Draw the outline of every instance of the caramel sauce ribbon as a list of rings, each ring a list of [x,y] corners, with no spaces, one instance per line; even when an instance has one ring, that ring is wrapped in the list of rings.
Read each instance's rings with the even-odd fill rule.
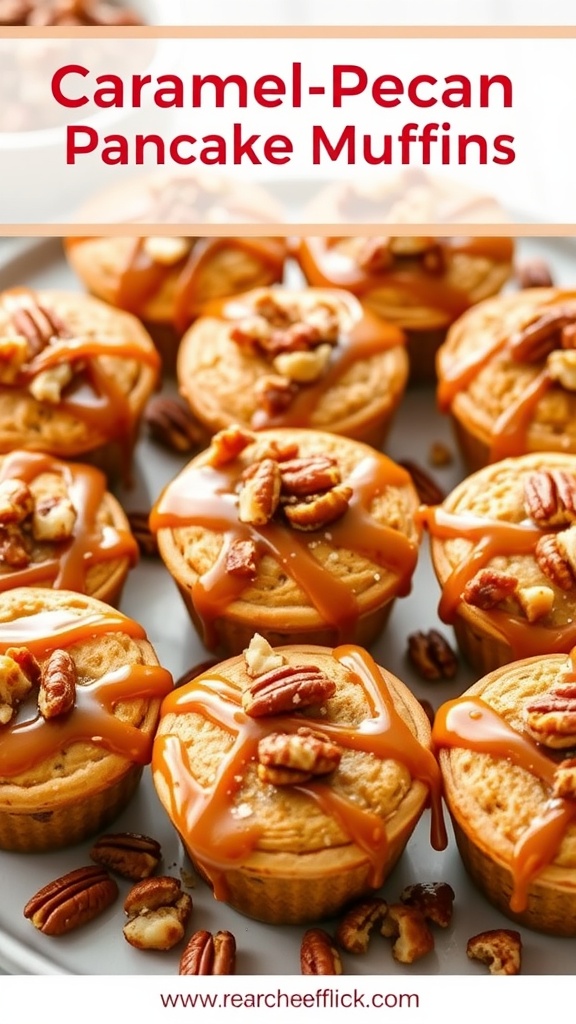
[[[396,593],[407,594],[417,558],[418,545],[399,531],[378,523],[368,511],[369,504],[389,485],[401,486],[410,481],[409,474],[384,456],[376,453],[362,459],[343,482],[352,488],[353,494],[348,509],[340,520],[321,530],[306,532],[306,541],[289,527],[274,521],[260,527],[241,522],[238,518],[236,487],[238,472],[237,466],[218,468],[190,464],[164,491],[150,514],[150,526],[153,532],[166,528],[197,526],[224,533],[225,539],[215,564],[194,582],[192,589],[193,601],[209,638],[211,624],[246,588],[246,580],[226,573],[226,556],[229,545],[236,540],[253,542],[259,555],[269,554],[302,589],[322,619],[343,634],[356,622],[359,613],[358,601],[347,585],[323,567],[309,551],[308,539],[326,534],[339,546],[369,556],[376,564],[391,569],[397,574]]]
[[[77,463],[67,463],[40,453],[16,451],[5,456],[0,466],[0,480],[19,479],[29,484],[43,473],[58,475],[63,481],[77,516],[72,537],[56,544],[49,545],[55,551],[54,555],[35,562],[23,569],[12,569],[0,575],[0,592],[18,586],[32,585],[49,580],[56,589],[67,589],[83,593],[86,589],[86,573],[89,567],[101,562],[127,558],[132,565],[136,563],[138,556],[138,547],[129,530],[122,530],[110,524],[99,525],[97,519],[99,510],[106,495],[107,485],[105,475],[94,467]]]
[[[437,711],[433,727],[433,743],[436,748],[462,748],[505,760],[537,777],[551,790],[554,780],[555,762],[544,754],[531,738],[510,726],[489,704],[477,697],[463,697],[444,703]],[[569,825],[576,817],[576,800],[550,797],[545,802],[542,812],[538,814],[514,845],[509,867],[513,877],[513,890],[510,902],[510,910],[519,913],[526,909],[530,882],[552,862]]]
[[[162,781],[164,796],[169,802],[169,812],[178,831],[187,839],[203,866],[209,866],[217,898],[225,898],[226,888],[222,875],[224,868],[242,861],[256,848],[266,826],[252,823],[250,809],[244,815],[242,803],[236,803],[247,767],[257,760],[258,740],[272,732],[293,733],[304,724],[319,728],[329,739],[346,749],[362,751],[381,759],[393,759],[406,766],[412,776],[428,787],[432,803],[434,823],[433,840],[438,849],[445,847],[446,839],[441,816],[439,767],[431,751],[422,746],[396,711],[385,678],[366,651],[350,644],[334,649],[334,659],[347,669],[354,684],[361,686],[369,707],[369,717],[356,727],[332,723],[322,716],[290,714],[252,718],[241,709],[241,693],[222,677],[210,672],[194,680],[182,690],[175,690],[163,701],[162,716],[196,713],[230,733],[230,746],[221,758],[215,778],[203,786],[192,774],[190,759],[177,730],[156,736],[151,766]],[[335,791],[329,782],[315,781],[291,787],[312,799],[365,852],[370,864],[370,884],[377,888],[382,882],[382,863],[387,841],[384,821],[380,816]]]

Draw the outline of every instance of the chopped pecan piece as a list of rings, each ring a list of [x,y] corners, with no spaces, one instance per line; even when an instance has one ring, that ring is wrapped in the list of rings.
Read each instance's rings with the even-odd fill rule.
[[[148,402],[144,414],[143,421],[151,439],[171,451],[184,454],[197,450],[204,444],[207,439],[206,432],[187,405],[175,399],[161,395],[157,395]]]
[[[279,785],[286,785],[304,782],[315,776],[329,774],[337,768],[340,762],[342,751],[322,733],[302,726],[294,733],[272,733],[261,739],[258,745],[258,775],[261,781]]]
[[[530,587],[518,588],[516,595],[519,604],[529,622],[534,622],[539,620],[549,614],[553,607],[554,601],[554,592],[550,587],[534,585]]]
[[[255,678],[262,675],[268,671],[277,669],[286,664],[286,660],[283,655],[275,651],[266,639],[256,632],[252,638],[248,647],[243,651],[247,674],[251,677]]]
[[[304,497],[320,493],[333,487],[341,482],[341,475],[336,460],[329,456],[318,455],[314,456],[295,458],[284,461],[280,466],[282,489],[285,493],[299,497]]]
[[[281,474],[279,464],[271,459],[265,459],[258,463],[253,463],[246,474],[239,493],[238,517],[240,521],[254,525],[264,525],[271,520],[279,504],[281,488]]]
[[[566,749],[576,746],[576,683],[568,682],[554,686],[546,693],[530,700],[524,707],[525,729],[533,739],[553,749]]]
[[[225,564],[226,572],[233,576],[243,577],[249,580],[254,580],[257,574],[257,550],[253,540],[244,540],[234,539],[231,543],[227,550]]]
[[[576,476],[561,470],[543,470],[529,474],[524,483],[524,505],[526,513],[537,525],[545,527],[567,525],[576,521]]]
[[[576,392],[576,350],[570,346],[570,350],[553,351],[548,356],[546,368],[551,380],[557,382],[566,390],[572,392]]]
[[[41,714],[45,719],[49,719],[67,714],[74,706],[76,698],[77,671],[73,660],[67,651],[56,648],[42,666],[38,699],[38,707]]]
[[[445,499],[445,494],[430,475],[419,464],[409,459],[399,460],[399,463],[410,475],[419,498],[422,503],[429,505],[434,505],[439,504]]]
[[[518,583],[517,578],[506,573],[490,569],[480,570],[465,586],[462,595],[464,602],[484,610],[489,610],[496,607],[499,603],[515,595]]]
[[[124,903],[124,910],[129,919],[123,930],[124,936],[129,943],[139,949],[169,950],[184,938],[186,926],[192,911],[192,899],[188,894],[181,891],[181,884],[178,879],[168,876],[155,876],[136,883],[129,892]]]
[[[572,526],[556,534],[545,534],[538,540],[535,550],[535,558],[543,573],[559,588],[566,591],[572,590],[576,584],[576,526]]]
[[[138,833],[125,832],[113,834],[107,834],[100,837],[93,846],[90,852],[90,856],[93,861],[126,878],[136,881],[149,877],[154,874],[161,860],[161,847],[157,841],[147,836]]]
[[[242,701],[245,712],[252,717],[262,717],[291,712],[320,703],[332,696],[336,689],[336,683],[315,666],[293,666],[287,664],[269,671],[257,677],[252,685],[243,694]]]
[[[30,562],[30,553],[28,547],[27,540],[20,531],[17,526],[0,529],[0,561],[11,568],[16,569],[26,568]]]
[[[236,943],[233,934],[228,931],[219,931],[214,934],[206,930],[198,930],[193,934],[185,948],[180,959],[179,970],[179,975],[231,975],[235,972],[236,950]]]
[[[257,404],[271,417],[280,415],[288,409],[298,392],[298,387],[296,383],[279,374],[267,374],[259,377],[254,386],[254,393]]]
[[[118,895],[118,886],[102,867],[91,865],[70,872],[45,886],[28,901],[24,909],[24,916],[32,921],[35,927],[46,935],[59,936],[91,921],[115,901]]]
[[[562,761],[555,770],[552,791],[552,795],[556,798],[570,798],[572,799],[576,797],[576,758],[569,758]]]
[[[553,286],[553,280],[549,264],[544,259],[534,258],[518,264],[515,269],[515,276],[521,289],[536,287],[549,287]]]
[[[72,537],[77,517],[77,513],[70,499],[65,496],[47,496],[34,503],[31,526],[34,539],[41,542],[59,543]]]
[[[0,725],[4,725],[10,722],[18,706],[28,695],[35,680],[32,679],[18,660],[8,653],[0,656]]]
[[[445,882],[434,882],[430,883],[415,883],[404,888],[400,895],[400,900],[403,904],[414,907],[420,911],[426,919],[443,928],[448,927],[452,919],[453,903],[455,895],[451,886]]]
[[[35,657],[27,647],[8,647],[5,653],[6,657],[10,658],[17,663],[23,673],[30,681],[32,685],[39,685],[41,676],[41,666]]]
[[[421,911],[414,907],[400,903],[389,905],[380,930],[383,936],[396,939],[391,947],[394,959],[401,963],[412,963],[432,951],[434,947],[434,938]]]
[[[4,527],[15,524],[20,524],[33,512],[34,504],[34,498],[27,484],[20,479],[9,478],[0,482],[0,526]]]
[[[327,368],[331,358],[331,344],[325,343],[309,351],[283,352],[274,358],[273,365],[275,370],[290,381],[300,385],[312,383],[320,378]]]
[[[458,660],[454,651],[446,639],[439,631],[432,629],[427,632],[417,631],[408,636],[408,655],[417,672],[425,679],[431,681],[454,678],[458,668]]]
[[[293,504],[287,502],[283,507],[285,516],[293,528],[303,531],[312,531],[321,529],[343,516],[348,508],[353,492],[351,487],[340,484],[323,493],[310,496]]]
[[[158,556],[158,549],[157,538],[150,528],[149,523],[150,512],[146,511],[129,511],[127,516],[131,532],[138,546],[139,551],[143,556],[152,558]]]
[[[370,937],[374,927],[380,928],[387,913],[387,904],[382,898],[373,897],[358,902],[349,909],[338,925],[336,932],[336,938],[340,946],[349,953],[360,954],[367,953]]]
[[[237,425],[233,425],[220,431],[214,435],[211,441],[209,451],[209,462],[213,467],[218,468],[235,460],[241,453],[254,439],[254,434]]]
[[[304,934],[301,944],[300,959],[302,975],[338,975],[343,973],[341,958],[335,943],[327,932],[320,928],[310,928]]]
[[[519,931],[501,928],[489,930],[479,933],[468,940],[466,949],[467,955],[470,959],[476,959],[488,965],[490,973],[496,975],[514,975],[520,973],[521,965],[522,941]]]

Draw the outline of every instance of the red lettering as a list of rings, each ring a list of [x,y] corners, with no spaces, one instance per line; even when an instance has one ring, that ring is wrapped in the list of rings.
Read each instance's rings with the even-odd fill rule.
[[[89,102],[88,97],[82,96],[74,99],[67,96],[63,93],[62,88],[63,81],[67,76],[76,74],[85,78],[89,73],[88,69],[79,64],[69,64],[58,69],[54,74],[51,81],[51,88],[52,94],[56,101],[61,105],[68,108],[74,108],[82,106]]]

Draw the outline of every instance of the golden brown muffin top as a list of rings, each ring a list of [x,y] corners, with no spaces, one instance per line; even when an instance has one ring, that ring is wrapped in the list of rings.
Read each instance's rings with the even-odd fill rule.
[[[354,436],[357,424],[393,407],[407,380],[408,365],[402,332],[361,307],[357,299],[349,293],[331,289],[295,289],[279,286],[267,289],[257,289],[240,296],[209,305],[182,340],[178,362],[178,377],[181,390],[198,416],[207,426],[217,430],[236,422],[254,429],[291,426],[327,429]]]
[[[486,443],[492,461],[532,450],[574,450],[576,443],[576,291],[554,288],[532,288],[481,303],[462,316],[452,327],[438,354],[439,402],[444,410],[450,409],[467,422]]]
[[[335,649],[299,646],[272,648],[257,634],[243,655],[222,663],[178,690],[164,702],[153,754],[153,772],[157,790],[174,824],[201,862],[216,870],[248,860],[253,852],[291,855],[329,851],[337,857],[356,843],[373,862],[375,885],[386,842],[387,823],[401,810],[415,784],[428,787],[436,812],[438,768],[428,748],[428,727],[421,717],[421,708],[403,684],[375,665],[366,651],[350,645]],[[434,841],[443,842],[439,831]]]
[[[567,653],[576,641],[576,455],[554,453],[536,453],[503,460],[474,473],[456,487],[440,506],[423,508],[417,517],[430,530],[434,564],[442,589],[440,614],[447,621],[452,621],[457,611],[465,610],[505,637],[517,658],[562,650]]]
[[[124,439],[132,434],[136,403],[141,406],[153,388],[159,368],[159,357],[148,334],[135,318],[115,310],[93,298],[78,294],[15,287],[0,294],[0,451],[8,451],[18,447],[48,451],[58,455],[75,455],[113,439]]]
[[[109,758],[143,764],[150,759],[153,726],[160,700],[172,687],[171,675],[160,666],[141,626],[97,599],[67,591],[23,586],[0,595],[0,773],[2,796],[9,804],[18,790],[20,800],[41,801],[44,795],[55,792],[66,781],[67,792],[81,791],[90,770],[95,770]]]
[[[510,867],[514,876],[513,911],[524,909],[527,885],[534,876],[549,864],[555,869],[576,869],[576,763],[572,755],[576,746],[576,698],[575,651],[570,655],[551,655],[515,662],[484,677],[459,698],[439,707],[433,729],[433,741],[439,749],[449,806],[473,841],[492,857]]]
[[[408,591],[417,556],[420,533],[413,520],[418,500],[408,472],[368,446],[336,435],[310,430],[273,430],[255,434],[236,426],[216,434],[207,450],[195,458],[163,492],[152,511],[151,528],[158,533],[159,550],[174,576],[190,590],[209,642],[215,618],[226,611],[249,618],[257,607],[259,616],[269,616],[271,628],[285,616],[301,625],[329,623],[340,631],[355,622],[360,613]]]

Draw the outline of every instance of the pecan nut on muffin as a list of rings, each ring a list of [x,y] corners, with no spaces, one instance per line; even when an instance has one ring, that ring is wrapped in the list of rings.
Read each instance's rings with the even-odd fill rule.
[[[308,284],[319,287],[341,287],[353,292],[362,303],[384,319],[401,327],[407,334],[411,377],[414,381],[434,379],[434,363],[437,350],[445,337],[447,328],[474,303],[498,293],[512,272],[513,242],[505,238],[478,237],[474,238],[397,236],[308,237],[300,241],[297,256]]]
[[[256,634],[243,654],[218,665],[166,698],[154,746],[152,766],[156,790],[192,861],[213,887],[215,896],[247,915],[271,923],[300,923],[333,915],[350,901],[379,887],[398,859],[428,802],[432,807],[432,840],[437,849],[446,844],[440,810],[440,771],[429,747],[430,728],[422,708],[404,684],[376,664],[364,649],[349,645],[333,649],[306,645],[272,648]]]
[[[458,698],[439,707],[433,725],[433,741],[438,749],[445,794],[462,860],[475,883],[502,912],[525,926],[560,936],[576,936],[576,670],[576,650],[567,655],[552,654],[516,661],[487,675]]]
[[[535,655],[570,651],[576,641],[576,455],[543,452],[501,460],[468,477],[438,506],[422,506],[416,517],[430,531],[432,562],[442,589],[439,612],[442,619],[453,624],[460,647],[473,666],[483,673],[514,660]]]
[[[248,643],[255,629],[273,644],[291,642],[337,643],[348,642],[371,643],[383,628],[396,596],[407,594],[416,562],[420,534],[413,517],[419,501],[408,473],[385,456],[359,442],[318,431],[276,430],[255,434],[236,426],[216,434],[207,450],[194,458],[161,494],[152,511],[150,525],[157,534],[160,553],[179,588],[193,620],[209,648],[237,655]]]
[[[136,562],[138,551],[126,514],[114,496],[107,491],[105,475],[95,467],[80,463],[65,462],[37,452],[16,451],[0,457],[0,591],[20,586],[39,585],[82,592],[114,605],[118,603],[129,568]]]
[[[438,397],[440,408],[451,416],[463,456],[472,470],[502,458],[534,451],[576,451],[576,292],[554,288],[530,288],[515,294],[489,300],[470,310],[454,324],[438,354]]]
[[[142,627],[101,601],[69,591],[22,586],[0,595],[0,849],[36,852],[71,845],[101,829],[122,811],[138,784],[143,765],[150,762],[153,738],[162,700],[173,686],[170,674],[160,666]]]
[[[269,289],[257,289],[233,299],[210,305],[182,339],[177,364],[178,387],[197,417],[212,434],[236,422],[252,429],[275,427],[311,427],[352,437],[378,447],[382,443],[404,392],[408,374],[408,364],[402,332],[364,309],[353,295],[344,291],[311,288],[297,290],[280,286]]]
[[[112,473],[120,462],[124,470],[128,468],[141,414],[157,380],[159,365],[158,355],[148,334],[136,319],[90,297],[54,291],[15,288],[0,294],[0,453],[20,449],[46,452],[64,459],[87,456],[100,462]]]

